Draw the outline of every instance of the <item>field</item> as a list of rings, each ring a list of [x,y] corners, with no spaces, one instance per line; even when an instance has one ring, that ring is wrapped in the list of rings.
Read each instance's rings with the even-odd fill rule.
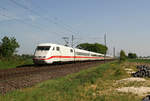
[[[150,59],[129,59],[128,62],[132,62],[141,63],[150,63]]]
[[[80,71],[80,72],[69,75],[65,77],[61,77],[56,79],[46,81],[35,86],[28,88],[26,88],[7,93],[6,95],[0,95],[0,101],[141,101],[141,99],[149,92],[143,93],[138,93],[140,92],[135,93],[131,92],[122,92],[118,91],[119,88],[128,87],[141,87],[145,86],[146,87],[150,87],[150,83],[149,78],[147,78],[142,81],[130,81],[130,79],[131,75],[129,74],[127,70],[131,69],[136,70],[135,67],[137,65],[136,61],[140,62],[138,61],[140,60],[130,60],[123,63],[114,62],[105,64],[85,70]],[[140,61],[141,64],[144,61]]]
[[[5,69],[12,68],[16,68],[18,66],[30,64],[34,64],[33,63],[31,58],[22,58],[14,57],[16,58],[4,59],[0,59],[0,69]]]

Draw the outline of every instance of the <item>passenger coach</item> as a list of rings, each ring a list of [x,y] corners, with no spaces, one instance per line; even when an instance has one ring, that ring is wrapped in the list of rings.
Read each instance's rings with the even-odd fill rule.
[[[39,44],[36,49],[34,55],[33,62],[36,64],[51,64],[55,62],[64,62],[79,61],[95,60],[102,60],[104,59],[104,55],[99,53],[92,52],[80,49],[74,48],[69,47],[61,45],[48,43],[42,43],[44,44]]]

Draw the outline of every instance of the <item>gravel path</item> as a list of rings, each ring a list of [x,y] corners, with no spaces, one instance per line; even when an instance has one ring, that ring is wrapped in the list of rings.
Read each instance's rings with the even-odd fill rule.
[[[125,87],[117,89],[117,91],[122,92],[130,93],[139,94],[137,95],[141,96],[145,94],[150,93],[150,87]]]

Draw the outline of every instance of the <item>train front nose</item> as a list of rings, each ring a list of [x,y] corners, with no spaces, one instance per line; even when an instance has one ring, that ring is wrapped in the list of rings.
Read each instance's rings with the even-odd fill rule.
[[[47,56],[35,56],[33,59],[34,64],[46,64],[45,57]]]
[[[47,61],[46,57],[49,52],[50,48],[50,46],[37,46],[34,56],[33,62],[36,64],[43,64],[47,63]]]

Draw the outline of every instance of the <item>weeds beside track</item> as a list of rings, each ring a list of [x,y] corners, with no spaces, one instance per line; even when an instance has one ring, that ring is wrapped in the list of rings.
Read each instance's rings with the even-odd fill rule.
[[[86,69],[90,67],[96,66],[100,64],[104,63],[104,61],[96,61],[92,62],[85,62],[72,64],[54,65],[48,65],[40,67],[39,67],[32,65],[29,67],[15,68],[3,70],[0,70],[0,91],[3,95],[4,94],[10,91],[17,89],[28,87],[35,85],[35,84],[43,81],[46,80],[58,77],[65,76],[65,75],[73,73],[78,72],[83,69]]]

